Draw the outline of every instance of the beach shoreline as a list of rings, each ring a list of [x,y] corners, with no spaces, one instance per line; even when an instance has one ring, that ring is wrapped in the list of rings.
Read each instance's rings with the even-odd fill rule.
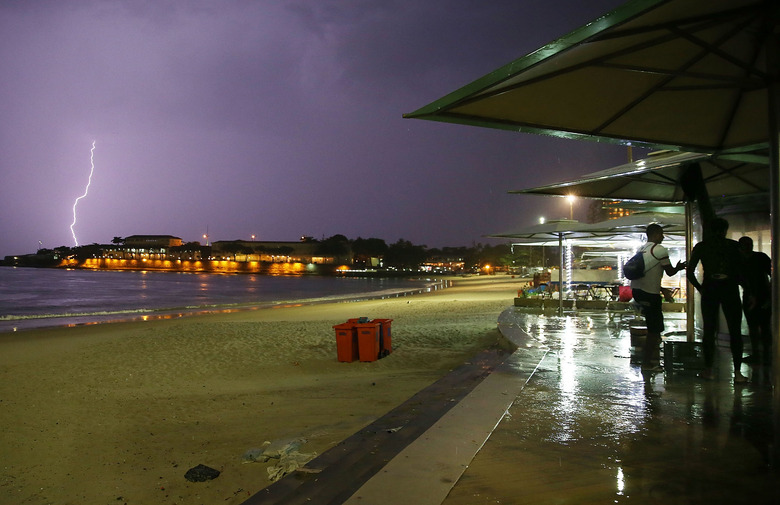
[[[49,327],[83,325],[173,318],[214,313],[261,309],[292,304],[306,304],[342,302],[401,296],[445,288],[451,284],[451,278],[422,276],[401,278],[354,278],[345,283],[327,281],[347,279],[321,276],[267,276],[209,273],[82,271],[88,275],[67,278],[27,275],[31,272],[43,272],[47,269],[18,268],[20,275],[8,276],[0,275],[3,301],[0,305],[0,334]],[[129,292],[119,297],[115,296],[116,288],[112,283],[122,283]],[[235,282],[236,279],[257,279],[250,282]],[[46,293],[39,297],[37,290],[42,290]],[[7,273],[0,268],[0,274]]]
[[[0,439],[0,454],[4,455],[0,502],[33,503],[239,503],[271,483],[266,469],[273,464],[242,462],[243,454],[268,442],[303,439],[299,452],[320,454],[367,425],[487,347],[504,345],[496,326],[498,315],[511,304],[524,280],[502,275],[455,278],[450,288],[403,297],[246,310],[165,320],[124,322],[26,331],[0,334],[0,421],[8,428]],[[333,326],[353,317],[392,318],[394,353],[372,363],[338,363]],[[193,483],[183,479],[186,471],[200,463],[222,471],[215,481]]]

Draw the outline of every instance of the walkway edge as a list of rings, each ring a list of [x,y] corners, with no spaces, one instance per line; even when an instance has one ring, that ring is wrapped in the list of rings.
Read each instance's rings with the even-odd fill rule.
[[[504,363],[487,377],[470,393],[413,443],[409,445],[343,503],[349,505],[377,505],[391,503],[414,503],[418,505],[437,505],[441,504],[537,369],[547,352],[542,349],[519,348]]]

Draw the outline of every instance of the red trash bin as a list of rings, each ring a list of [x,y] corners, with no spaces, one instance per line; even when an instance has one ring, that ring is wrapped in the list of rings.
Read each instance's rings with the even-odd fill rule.
[[[372,321],[380,323],[380,357],[384,357],[392,352],[392,334],[391,327],[392,319],[375,319]]]
[[[351,362],[357,360],[359,357],[357,334],[354,324],[348,322],[333,326],[336,332],[337,354],[338,361],[343,362]]]
[[[359,323],[354,325],[357,335],[359,360],[363,362],[370,362],[375,361],[379,358],[380,348],[379,344],[380,332],[380,323],[371,321],[373,322]]]

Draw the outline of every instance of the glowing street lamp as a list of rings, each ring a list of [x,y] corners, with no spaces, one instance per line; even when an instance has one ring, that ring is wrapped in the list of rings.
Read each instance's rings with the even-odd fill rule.
[[[571,194],[566,197],[566,198],[569,202],[570,206],[570,219],[573,220],[573,204],[576,199],[576,195]]]
[[[253,234],[251,236],[251,240],[254,241],[256,236]]]
[[[545,217],[543,216],[542,215],[539,219],[539,224],[544,224],[546,221]]]

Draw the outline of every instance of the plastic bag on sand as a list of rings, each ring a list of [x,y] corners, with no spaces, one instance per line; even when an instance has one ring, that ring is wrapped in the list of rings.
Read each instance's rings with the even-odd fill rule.
[[[275,481],[305,465],[309,461],[316,457],[316,453],[302,453],[298,451],[301,445],[308,441],[304,438],[299,438],[295,439],[284,439],[271,442],[265,441],[262,448],[251,449],[245,452],[242,458],[244,463],[259,462],[267,462],[272,459],[280,460],[275,464],[267,468],[270,481]]]
[[[301,453],[297,451],[293,451],[285,454],[281,457],[279,463],[276,464],[267,468],[269,479],[274,482],[280,479],[284,476],[302,467],[316,456],[316,453]]]
[[[308,441],[304,438],[297,438],[295,439],[284,439],[271,442],[266,440],[261,448],[256,448],[246,451],[242,457],[245,463],[260,462],[266,462],[270,459],[280,459],[283,455],[296,450],[303,444]]]

